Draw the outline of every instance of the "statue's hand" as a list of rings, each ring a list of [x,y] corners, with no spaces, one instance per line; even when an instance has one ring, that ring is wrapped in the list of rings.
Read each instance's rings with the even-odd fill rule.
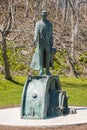
[[[35,45],[35,42],[33,42],[32,46],[34,49]]]

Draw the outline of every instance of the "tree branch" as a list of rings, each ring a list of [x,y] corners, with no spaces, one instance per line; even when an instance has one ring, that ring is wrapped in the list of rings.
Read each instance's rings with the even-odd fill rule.
[[[87,0],[83,1],[82,0],[77,4],[79,5],[83,3],[86,3],[87,5]]]
[[[12,25],[12,11],[11,13],[12,0],[10,0],[9,3],[9,7],[8,11],[9,9],[9,14],[7,20],[5,28],[4,26],[4,31],[7,36],[12,30],[11,31]]]
[[[16,40],[17,35],[13,38],[5,37],[5,39],[9,41],[13,41]]]

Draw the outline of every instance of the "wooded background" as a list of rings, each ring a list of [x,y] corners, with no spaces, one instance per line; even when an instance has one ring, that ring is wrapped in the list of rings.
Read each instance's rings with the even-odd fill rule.
[[[0,0],[0,72],[5,74],[5,78],[7,79],[11,79],[11,75],[18,73],[22,73],[23,74],[28,72],[29,70],[30,74],[34,73],[29,69],[29,65],[34,51],[33,45],[32,47],[34,32],[35,24],[39,19],[40,21],[40,11],[44,9],[48,11],[48,18],[53,24],[53,33],[54,47],[58,48],[57,49],[57,52],[54,58],[54,69],[53,73],[69,75],[73,75],[77,77],[82,76],[82,75],[87,76],[87,0]]]

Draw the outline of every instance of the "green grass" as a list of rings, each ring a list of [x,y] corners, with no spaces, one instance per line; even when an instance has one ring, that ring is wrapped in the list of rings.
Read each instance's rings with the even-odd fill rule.
[[[21,97],[24,84],[26,80],[27,76],[17,76],[13,77],[13,81],[9,81],[4,79],[3,77],[5,76],[1,75],[0,76],[0,107],[9,106],[15,105],[19,105],[21,102]],[[66,91],[70,98],[69,99],[69,105],[80,106],[87,106],[87,79],[79,78],[78,79],[74,78],[70,77],[72,78],[60,77],[61,85],[62,85],[62,89]]]
[[[64,77],[60,78],[61,80],[62,89],[66,91],[68,96],[69,96],[69,105],[82,106],[87,106],[87,79],[85,78],[71,78],[73,77],[67,78],[62,78]]]
[[[21,103],[21,97],[22,91],[24,84],[24,83],[26,79],[26,77],[21,76],[17,76],[13,78],[13,81],[9,81],[4,79],[2,75],[0,75],[0,106],[5,106],[16,105]]]

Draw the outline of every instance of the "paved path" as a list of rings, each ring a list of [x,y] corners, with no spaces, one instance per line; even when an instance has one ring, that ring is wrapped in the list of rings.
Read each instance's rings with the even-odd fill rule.
[[[27,126],[25,127],[29,126],[34,127],[38,126],[36,127],[45,126],[51,126],[49,127],[54,126],[58,126],[69,125],[82,124],[87,123],[87,108],[83,108],[83,107],[76,108],[77,113],[75,114],[71,114],[64,116],[57,117],[48,119],[34,120],[21,119],[20,116],[20,108],[18,107],[16,108],[0,109],[0,125],[16,126]]]

